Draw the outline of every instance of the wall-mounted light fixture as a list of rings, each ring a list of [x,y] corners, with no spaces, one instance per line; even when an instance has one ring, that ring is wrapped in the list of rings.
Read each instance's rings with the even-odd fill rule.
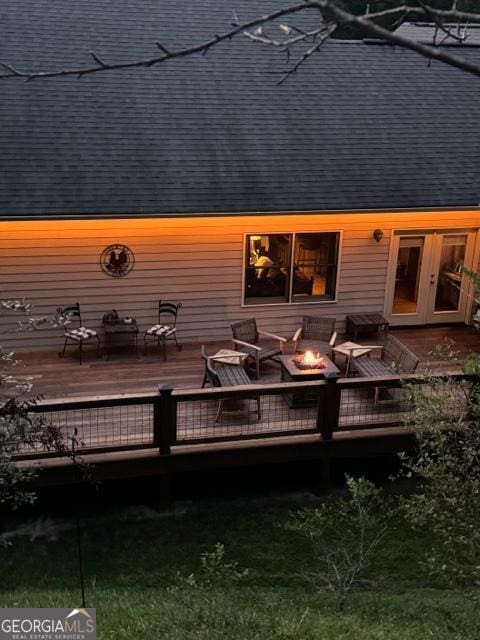
[[[373,238],[378,242],[380,242],[383,237],[384,233],[382,229],[378,229],[378,228],[373,231]]]

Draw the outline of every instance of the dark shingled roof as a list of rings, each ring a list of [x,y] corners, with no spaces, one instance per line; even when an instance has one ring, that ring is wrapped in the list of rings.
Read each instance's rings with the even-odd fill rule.
[[[241,37],[212,49],[207,55],[172,61],[150,69],[109,72],[90,77],[32,81],[7,80],[0,83],[0,216],[248,212],[478,206],[480,193],[480,79],[436,62],[430,65],[413,53],[384,44],[332,41],[285,83],[277,87],[275,71],[285,69],[285,58],[279,52]],[[225,0],[15,0],[0,7],[0,60],[21,68],[48,69],[90,62],[89,49],[108,61],[154,55],[156,40],[174,50],[230,28],[233,7],[240,21],[290,3],[286,0],[262,0],[248,3]],[[462,48],[461,54],[480,59],[480,49]],[[315,16],[296,17],[304,24]]]
[[[427,44],[431,44],[435,41],[438,46],[460,46],[464,48],[467,46],[480,46],[480,24],[472,24],[468,25],[462,24],[446,24],[445,29],[453,35],[448,35],[445,31],[437,29],[436,25],[427,23],[415,23],[403,22],[395,31],[396,34]]]

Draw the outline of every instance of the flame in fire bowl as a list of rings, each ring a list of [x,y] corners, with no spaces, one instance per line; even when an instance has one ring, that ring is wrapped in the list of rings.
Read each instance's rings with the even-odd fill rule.
[[[326,363],[322,357],[317,353],[315,356],[312,351],[307,351],[305,354],[293,357],[293,361],[296,367],[301,370],[314,369],[323,369],[327,367]]]

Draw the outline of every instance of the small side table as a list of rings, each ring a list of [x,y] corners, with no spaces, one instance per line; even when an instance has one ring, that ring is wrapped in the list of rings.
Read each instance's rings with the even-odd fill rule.
[[[351,360],[361,356],[366,355],[371,353],[373,347],[366,346],[357,344],[353,342],[346,342],[332,348],[332,360],[335,364],[336,360],[336,355],[340,354],[345,357],[346,365],[345,376],[348,377],[350,369]]]
[[[225,349],[221,349],[216,353],[208,358],[211,359],[209,360],[223,364],[232,365],[242,366],[249,355],[241,352]]]
[[[138,359],[138,334],[139,330],[136,322],[133,318],[132,322],[127,323],[123,321],[119,321],[114,323],[104,323],[105,357],[108,359],[113,346],[117,338],[125,339],[133,344],[136,356]]]
[[[380,313],[375,313],[371,314],[359,314],[347,315],[346,322],[346,331],[348,335],[353,335],[354,340],[356,340],[359,333],[366,332],[370,332],[368,333],[383,331],[387,336],[388,332],[389,323]]]

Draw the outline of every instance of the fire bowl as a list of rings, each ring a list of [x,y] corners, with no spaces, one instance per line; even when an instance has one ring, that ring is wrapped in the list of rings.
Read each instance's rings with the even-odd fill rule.
[[[296,356],[292,359],[296,367],[301,370],[314,369],[323,369],[327,366],[323,358],[316,358],[312,360],[305,361],[305,357],[302,355]]]

